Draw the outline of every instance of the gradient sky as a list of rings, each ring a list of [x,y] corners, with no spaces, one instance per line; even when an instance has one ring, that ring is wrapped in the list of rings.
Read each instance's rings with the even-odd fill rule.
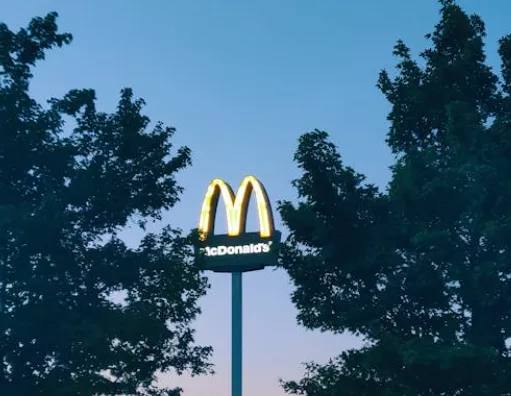
[[[339,146],[345,161],[368,176],[369,181],[385,187],[392,158],[384,142],[388,125],[385,118],[390,107],[375,86],[378,72],[395,64],[391,51],[397,39],[404,39],[415,55],[425,47],[425,36],[438,20],[438,6],[435,1],[377,0],[342,1],[338,0],[180,0],[129,1],[125,0],[0,0],[2,21],[14,29],[27,24],[32,17],[58,11],[60,28],[75,35],[73,43],[61,50],[53,51],[37,69],[32,89],[35,97],[40,100],[62,95],[72,88],[96,88],[100,111],[114,111],[122,87],[132,87],[136,95],[147,100],[146,115],[177,128],[175,143],[192,148],[194,165],[179,175],[179,180],[186,190],[178,206],[165,215],[164,222],[188,230],[197,226],[200,206],[208,181],[221,176],[235,188],[245,175],[253,174],[263,181],[274,204],[281,199],[296,199],[289,182],[299,175],[292,157],[300,134],[316,128],[328,131]],[[357,340],[349,335],[334,335],[305,330],[297,325],[295,308],[290,301],[292,287],[285,272],[268,269],[244,275],[244,396],[280,396],[284,394],[278,383],[278,379],[299,379],[303,372],[302,363],[311,360],[324,362],[344,349],[357,345]],[[225,396],[230,394],[230,276],[211,274],[209,294],[200,301],[204,312],[195,324],[198,343],[213,345],[217,375],[195,378],[167,376],[162,381],[184,388],[186,396]],[[489,62],[497,68],[496,41],[510,31],[511,0],[465,0],[459,2],[467,11],[479,13],[487,24]],[[131,243],[136,243],[142,234],[130,229],[123,235]],[[253,215],[247,224],[254,228],[255,219]]]

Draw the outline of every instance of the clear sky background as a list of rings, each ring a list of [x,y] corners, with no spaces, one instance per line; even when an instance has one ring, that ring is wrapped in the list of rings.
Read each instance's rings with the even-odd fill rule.
[[[263,181],[274,204],[280,199],[295,199],[296,195],[289,182],[300,174],[292,160],[299,135],[316,128],[328,131],[339,147],[345,161],[367,176],[370,181],[384,187],[389,177],[390,153],[384,142],[388,126],[385,118],[390,107],[375,86],[379,70],[393,67],[392,48],[397,39],[403,39],[417,55],[426,45],[424,37],[438,20],[439,5],[433,0],[362,0],[352,1],[330,0],[145,0],[0,0],[0,20],[14,29],[27,24],[32,17],[58,11],[60,28],[75,35],[73,44],[54,52],[37,69],[32,91],[38,100],[64,95],[71,88],[93,88],[97,91],[99,110],[114,111],[122,87],[132,87],[136,95],[147,100],[146,115],[177,128],[175,143],[192,148],[194,165],[179,175],[179,181],[186,189],[181,203],[165,215],[164,222],[188,230],[197,226],[200,207],[208,181],[221,176],[235,188],[245,175],[253,174]],[[296,324],[296,310],[289,299],[293,288],[285,272],[268,269],[244,275],[244,396],[280,396],[284,394],[278,383],[278,379],[299,379],[304,371],[301,363],[312,360],[324,362],[344,349],[358,345],[355,337],[307,331]],[[226,396],[230,394],[230,276],[211,274],[209,294],[200,301],[204,312],[195,324],[198,343],[213,345],[217,375],[195,378],[168,376],[161,380],[185,389],[185,396]],[[487,24],[489,62],[497,68],[496,41],[503,35],[511,32],[511,0],[461,0],[460,4],[468,11],[479,13]],[[141,236],[140,231],[128,230],[124,238],[135,244]],[[255,227],[255,215],[253,211],[248,226]]]

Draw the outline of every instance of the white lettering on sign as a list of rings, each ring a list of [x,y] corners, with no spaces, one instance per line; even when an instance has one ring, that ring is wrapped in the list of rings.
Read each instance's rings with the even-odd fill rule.
[[[222,245],[214,247],[206,247],[202,249],[206,256],[219,256],[230,255],[251,254],[255,254],[266,253],[270,252],[270,248],[272,241],[267,242],[269,243],[260,243],[254,244],[254,243],[243,245],[230,246],[226,246]]]

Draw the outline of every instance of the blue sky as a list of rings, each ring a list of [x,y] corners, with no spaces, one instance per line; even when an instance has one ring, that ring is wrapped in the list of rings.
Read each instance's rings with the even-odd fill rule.
[[[132,87],[136,95],[148,101],[145,111],[153,120],[177,127],[176,144],[192,148],[194,166],[180,174],[179,179],[186,190],[178,206],[165,215],[164,222],[187,230],[197,226],[201,202],[209,181],[220,176],[236,187],[245,175],[253,174],[263,181],[275,206],[277,200],[296,198],[289,182],[299,175],[292,158],[300,134],[316,128],[327,130],[340,148],[344,161],[368,176],[369,181],[384,186],[388,179],[391,156],[384,142],[388,125],[385,118],[390,107],[375,86],[378,72],[395,64],[391,54],[394,43],[401,38],[417,53],[425,47],[424,36],[438,20],[438,6],[435,1],[375,0],[342,1],[336,0],[266,0],[250,1],[228,0],[79,1],[57,0],[0,0],[3,21],[13,29],[27,24],[31,17],[57,10],[61,29],[75,35],[72,45],[53,52],[37,69],[32,89],[35,97],[40,100],[62,95],[71,88],[94,88],[97,92],[99,109],[113,112],[122,87]],[[277,379],[298,379],[304,371],[300,363],[311,360],[322,362],[357,343],[351,335],[336,335],[307,331],[296,324],[296,310],[290,301],[291,285],[285,273],[268,269],[244,276],[244,396],[282,396]],[[220,396],[230,394],[230,276],[211,274],[211,290],[201,302],[203,313],[196,323],[197,341],[215,347],[216,376],[201,378],[167,377],[162,380],[185,389],[185,396]],[[479,13],[487,24],[489,62],[497,68],[496,41],[510,30],[511,1],[507,0],[478,1],[462,0],[460,4],[468,11]],[[136,243],[142,234],[134,229],[123,234],[130,243]],[[255,215],[247,224],[255,227]]]

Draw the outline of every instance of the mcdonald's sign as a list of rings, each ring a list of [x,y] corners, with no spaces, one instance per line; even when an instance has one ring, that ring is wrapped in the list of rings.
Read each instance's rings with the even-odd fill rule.
[[[229,184],[218,178],[213,180],[209,185],[203,202],[198,230],[200,239],[199,250],[204,261],[206,269],[218,272],[243,272],[261,269],[267,266],[276,264],[276,256],[275,252],[281,237],[281,233],[275,230],[273,215],[270,202],[265,189],[261,182],[253,176],[246,176],[241,183],[236,194],[233,191]],[[246,232],[246,226],[248,210],[251,194],[255,196],[259,221],[259,232]],[[227,234],[217,235],[214,232],[217,208],[221,196],[223,200],[227,219]]]

